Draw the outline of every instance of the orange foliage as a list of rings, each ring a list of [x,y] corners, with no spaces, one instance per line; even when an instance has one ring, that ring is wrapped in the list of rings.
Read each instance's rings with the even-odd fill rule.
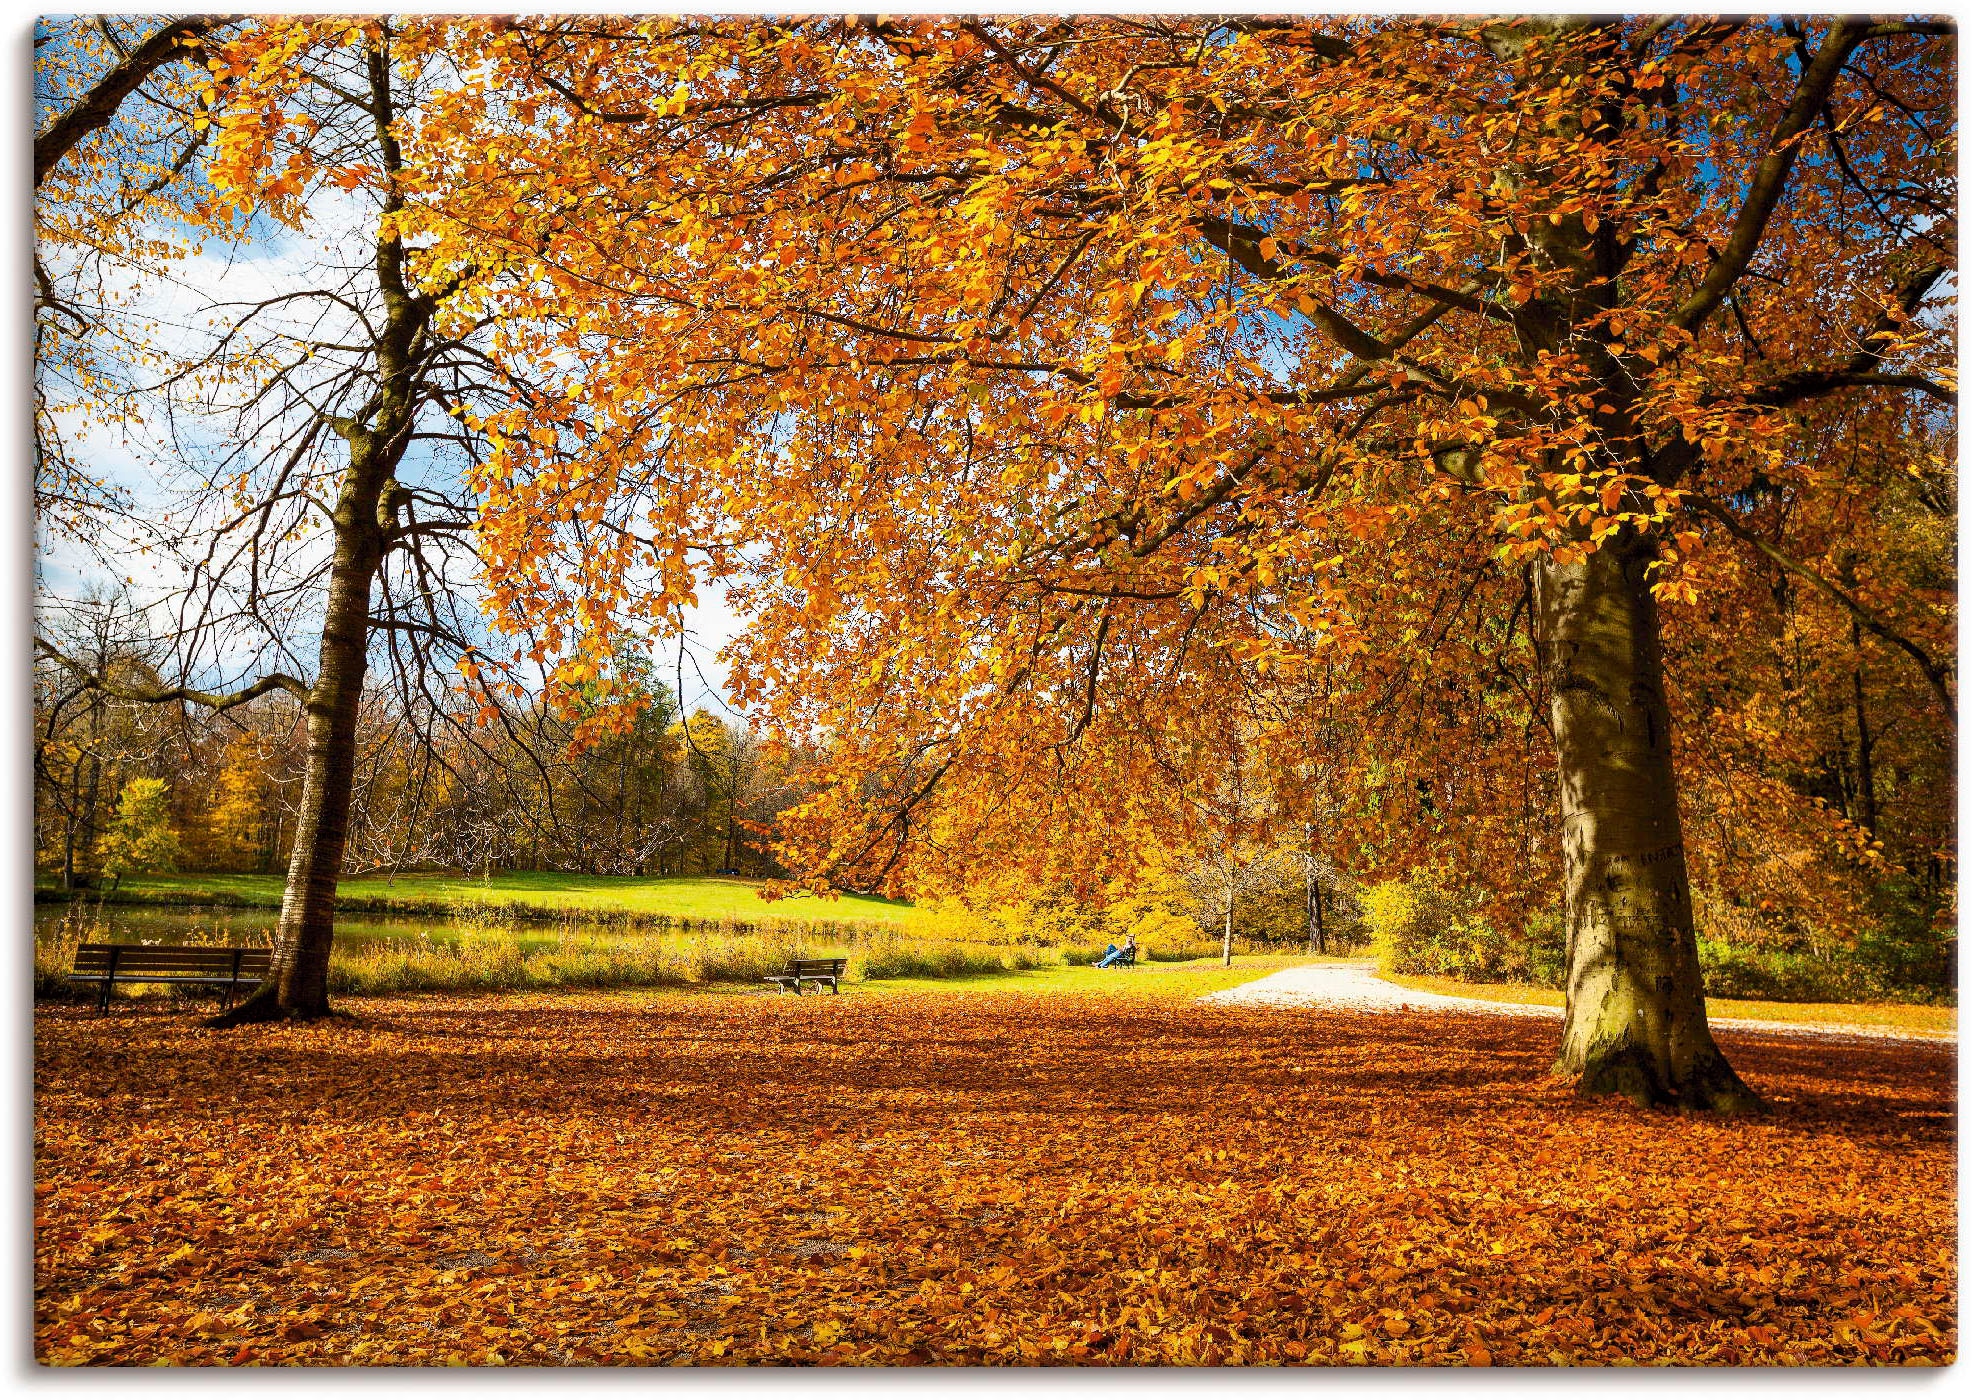
[[[1949,108],[1950,42],[1931,26],[1628,21],[1553,30],[1528,22],[1034,19],[490,22],[473,36],[482,70],[438,104],[409,157],[410,210],[434,268],[502,268],[455,309],[500,316],[501,354],[565,368],[565,391],[471,420],[492,447],[477,477],[496,605],[572,686],[605,669],[619,628],[669,625],[709,578],[729,579],[753,626],[734,648],[736,697],[790,736],[828,736],[833,780],[787,831],[790,858],[823,881],[947,883],[940,850],[1100,874],[1122,831],[1189,837],[1181,803],[1144,797],[1224,768],[1228,743],[1258,742],[1291,811],[1297,774],[1328,768],[1382,827],[1426,850],[1449,829],[1470,865],[1551,887],[1551,851],[1530,849],[1545,704],[1527,654],[1526,574],[1615,537],[1647,536],[1662,599],[1693,604],[1737,546],[1703,509],[1770,480],[1805,498],[1855,489],[1818,456],[1812,428],[1836,404],[1880,443],[1906,436],[1950,387],[1949,340],[1925,313],[1948,289],[1950,188],[1929,116]],[[1314,713],[1375,741],[1373,761],[1320,737]],[[1894,210],[1851,188],[1858,168],[1898,186]],[[403,35],[406,51],[458,44],[444,26]]]
[[[1771,1094],[1779,1113],[1757,1124],[1638,1113],[1540,1083],[1552,1035],[1542,1024],[1457,1015],[1408,1020],[1085,997],[601,998],[374,1001],[356,1023],[203,1033],[176,1016],[43,1011],[37,1065],[37,1356],[53,1364],[818,1362],[1947,1364],[1955,1358],[1953,1061],[1935,1046],[1806,1042],[1727,1031],[1733,1058]]]

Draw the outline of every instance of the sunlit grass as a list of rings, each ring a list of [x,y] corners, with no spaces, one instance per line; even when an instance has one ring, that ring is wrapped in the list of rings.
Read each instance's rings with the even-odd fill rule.
[[[453,907],[512,905],[558,911],[644,915],[676,919],[792,923],[874,922],[913,928],[937,917],[936,912],[903,902],[849,894],[829,899],[805,895],[769,901],[760,897],[762,882],[731,877],[644,878],[507,871],[485,878],[454,874],[414,874],[344,878],[337,892],[343,908],[385,911],[395,906],[422,913]],[[116,900],[233,903],[278,908],[285,879],[279,875],[194,874],[129,877],[111,895]]]
[[[1044,996],[1066,993],[1089,994],[1161,1001],[1186,1001],[1244,984],[1288,967],[1303,965],[1314,960],[1301,956],[1275,955],[1240,955],[1231,968],[1224,968],[1216,956],[1169,962],[1141,962],[1135,967],[1100,969],[1084,965],[1063,965],[1028,971],[1013,971],[955,979],[897,978],[867,984],[854,990],[861,995],[932,992],[953,996],[1017,993]]]
[[[1893,1029],[1912,1033],[1949,1037],[1956,1034],[1956,1008],[1894,1003],[1795,1003],[1708,997],[1706,1004],[1709,1017],[1716,1021],[1763,1020]],[[1384,974],[1384,980],[1410,989],[1497,1002],[1560,1007],[1565,1004],[1565,995],[1557,990],[1516,984],[1466,983],[1443,977]]]
[[[1223,976],[1144,982],[1208,963],[1179,961],[1198,957],[1204,946],[1147,945],[1143,964],[1133,969],[1091,969],[1086,948],[1010,940],[994,942],[870,923],[831,926],[767,925],[707,920],[687,931],[572,923],[528,924],[483,911],[454,917],[428,931],[396,930],[337,940],[328,978],[332,996],[358,996],[421,992],[459,993],[621,988],[692,990],[736,986],[759,988],[795,958],[846,958],[845,983],[859,989],[935,987],[1023,988],[1022,978],[1039,977],[1033,990],[1158,988],[1167,996],[1195,995],[1257,975],[1289,960],[1243,957],[1241,975],[1229,982]],[[115,932],[110,909],[78,903],[36,932],[36,995],[59,996],[73,991],[66,978],[80,942],[133,941],[129,933]],[[143,940],[214,946],[266,946],[270,929],[239,930],[219,917]],[[118,999],[203,995],[157,983],[117,988]]]

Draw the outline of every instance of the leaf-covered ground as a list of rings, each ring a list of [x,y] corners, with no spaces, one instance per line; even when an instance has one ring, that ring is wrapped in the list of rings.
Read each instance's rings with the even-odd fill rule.
[[[1955,1356],[1954,1078],[1947,1048],[1723,1036],[1739,1067],[1779,1104],[1772,1121],[1730,1124],[1578,1101],[1545,1077],[1553,1026],[1491,1017],[1363,1017],[1084,996],[662,997],[593,994],[362,1001],[357,1023],[206,1033],[184,1014],[43,1009],[37,1021],[37,1352],[48,1363],[622,1363],[751,1361],[1093,1363],[1945,1363]]]

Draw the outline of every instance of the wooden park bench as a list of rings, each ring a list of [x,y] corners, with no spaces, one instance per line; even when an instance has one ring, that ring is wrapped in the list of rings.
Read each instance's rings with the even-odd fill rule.
[[[1136,950],[1127,948],[1118,949],[1118,954],[1113,961],[1108,962],[1107,966],[1111,968],[1131,966],[1136,965]],[[1093,966],[1101,967],[1105,964],[1103,958],[1094,959]]]
[[[99,1013],[107,1012],[112,985],[120,983],[155,983],[225,987],[228,1007],[239,989],[257,987],[269,971],[271,952],[269,948],[83,943],[77,949],[70,982],[100,984]]]
[[[839,996],[839,982],[846,969],[847,958],[826,959],[791,959],[783,973],[762,978],[764,981],[783,989],[790,989],[798,995],[802,994],[802,982],[810,982],[818,986],[825,983]]]

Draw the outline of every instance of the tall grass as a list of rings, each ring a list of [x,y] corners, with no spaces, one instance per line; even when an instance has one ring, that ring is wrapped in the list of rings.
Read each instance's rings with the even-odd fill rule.
[[[565,920],[550,928],[535,919],[517,924],[484,907],[465,910],[425,934],[340,941],[331,955],[330,993],[340,996],[434,991],[487,992],[556,988],[678,987],[713,984],[755,984],[796,958],[845,957],[849,981],[963,977],[1091,963],[1103,948],[994,939],[987,928],[964,919],[936,932],[921,933],[876,923],[845,923],[822,928],[793,925],[763,927],[739,920],[698,921],[690,931],[639,931],[615,921]],[[39,998],[74,994],[66,979],[79,942],[129,940],[113,932],[98,908],[76,904],[60,922],[36,933],[35,992]],[[219,926],[175,932],[174,941],[192,944],[266,944],[265,929],[245,934]],[[1140,959],[1167,961],[1207,956],[1216,948],[1202,941],[1196,945],[1143,946]],[[118,988],[116,995],[199,995],[189,989],[144,985]]]

